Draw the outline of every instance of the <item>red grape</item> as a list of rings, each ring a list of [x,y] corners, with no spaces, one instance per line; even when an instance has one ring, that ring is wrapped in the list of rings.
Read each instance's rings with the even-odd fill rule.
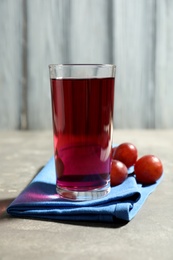
[[[126,179],[128,175],[128,171],[126,166],[121,162],[116,160],[112,160],[111,165],[110,180],[111,178],[111,186],[115,186],[120,184]]]
[[[134,165],[137,159],[138,153],[137,149],[133,144],[129,143],[123,143],[119,145],[115,150],[114,152],[113,150],[113,159],[118,160],[124,163],[126,166],[128,168]]]
[[[146,155],[137,160],[134,167],[134,171],[136,175],[136,180],[140,183],[147,185],[155,183],[161,176],[163,172],[163,168],[162,163],[156,156],[152,155]]]

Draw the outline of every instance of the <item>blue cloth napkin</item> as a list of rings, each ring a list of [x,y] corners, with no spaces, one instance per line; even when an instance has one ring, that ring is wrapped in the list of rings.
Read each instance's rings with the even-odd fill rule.
[[[143,186],[137,183],[135,178],[132,173],[123,183],[115,187],[111,188],[111,192],[106,196],[100,199],[95,200],[78,202],[65,200],[56,193],[56,178],[54,162],[54,158],[52,157],[42,170],[37,175],[32,181],[14,201],[10,205],[7,209],[7,211],[10,215],[18,217],[26,217],[52,220],[85,221],[115,222],[118,219],[129,221],[135,216],[144,203],[150,193],[153,192],[157,185],[160,183],[161,179],[156,182],[155,184],[147,186]]]

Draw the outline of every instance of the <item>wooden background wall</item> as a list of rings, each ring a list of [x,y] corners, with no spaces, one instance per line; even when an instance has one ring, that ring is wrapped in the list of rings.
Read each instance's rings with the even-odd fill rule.
[[[115,63],[117,68],[114,121],[115,128],[173,128],[173,0],[167,0],[14,0],[0,0],[0,129],[48,129],[52,127],[49,83],[48,64],[53,63]]]

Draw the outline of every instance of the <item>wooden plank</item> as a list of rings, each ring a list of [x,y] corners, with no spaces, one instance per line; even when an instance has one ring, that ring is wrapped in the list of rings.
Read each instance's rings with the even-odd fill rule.
[[[155,99],[155,114],[156,128],[172,128],[173,126],[173,67],[173,1],[169,0],[170,1],[162,1],[158,0],[156,7],[156,19],[157,23],[156,34],[156,76]]]
[[[28,97],[27,101],[28,105],[28,129],[46,129],[52,127],[51,106],[50,93],[50,88],[48,68],[48,64],[55,63],[63,63],[67,62],[68,49],[66,43],[68,40],[68,30],[70,1],[58,1],[36,0],[36,1],[27,1],[28,25],[28,64],[27,62],[28,70],[28,84],[27,88],[28,92]]]
[[[22,1],[18,0],[16,1],[0,1],[0,129],[15,129],[20,128],[21,122],[21,112],[22,82],[22,51],[22,32],[23,28],[22,21],[23,20],[22,13]]]
[[[112,5],[112,1],[102,0],[72,0],[71,3],[71,19],[70,28],[69,57],[69,61],[72,63],[112,63],[113,59],[112,54],[112,10],[111,12]]]
[[[114,62],[117,66],[116,88],[115,95],[115,116],[114,123],[116,128],[155,128],[154,117],[154,111],[155,81],[154,74],[155,50],[154,52],[155,44],[155,0],[147,1],[140,1],[136,0],[128,1],[124,0],[120,1],[116,0],[114,3],[114,21],[113,19],[114,27]]]

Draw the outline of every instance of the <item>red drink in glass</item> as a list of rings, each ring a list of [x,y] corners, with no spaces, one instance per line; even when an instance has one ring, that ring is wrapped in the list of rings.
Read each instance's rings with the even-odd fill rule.
[[[97,191],[101,190],[98,197],[105,195],[108,191],[104,192],[104,187],[110,187],[110,167],[113,126],[114,82],[114,77],[102,78],[51,78],[52,113],[53,120],[54,146],[55,162],[57,177],[57,191],[61,195],[70,199],[89,199],[97,197]],[[91,196],[92,191],[96,191],[92,194]]]

